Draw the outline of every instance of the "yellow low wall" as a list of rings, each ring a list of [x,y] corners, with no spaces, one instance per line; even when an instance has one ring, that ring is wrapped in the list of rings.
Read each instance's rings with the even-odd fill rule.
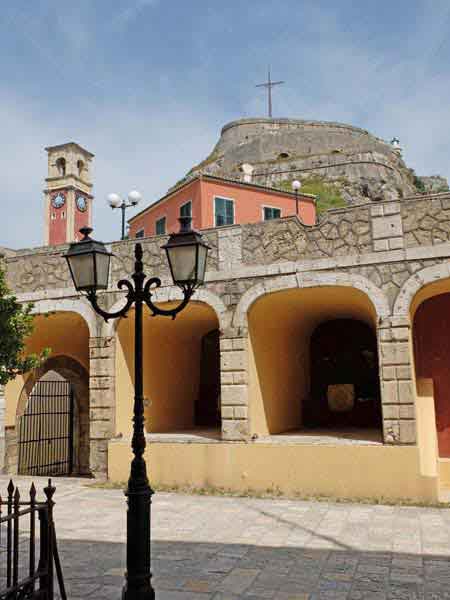
[[[323,446],[302,444],[256,443],[188,443],[152,442],[147,446],[146,455],[151,482],[155,485],[206,487],[224,488],[239,491],[253,490],[259,492],[276,489],[285,494],[298,494],[302,496],[325,496],[350,499],[383,499],[390,500],[407,499],[417,501],[434,502],[438,500],[437,477],[421,476],[419,452],[417,447],[395,446],[347,445]],[[127,481],[131,454],[129,440],[112,440],[109,445],[109,478],[113,481]]]

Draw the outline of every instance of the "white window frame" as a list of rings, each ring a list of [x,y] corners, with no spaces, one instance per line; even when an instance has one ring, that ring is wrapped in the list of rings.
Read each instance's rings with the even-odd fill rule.
[[[179,206],[179,215],[181,218],[181,209],[185,206],[189,204],[190,206],[190,215],[191,219],[193,218],[192,209],[192,200],[188,200]]]
[[[140,228],[142,229],[137,230],[135,234],[135,239],[145,238],[145,228]],[[141,234],[142,232],[142,235],[138,235]]]
[[[235,200],[232,198],[227,197],[219,195],[214,195],[213,198],[213,204],[214,222],[213,226],[216,227],[224,227],[228,226],[235,225],[236,218],[235,211]],[[231,224],[219,225],[216,224],[216,199],[223,199],[221,200],[231,201],[233,206],[233,223]]]
[[[276,217],[281,219],[282,215],[282,210],[280,207],[267,205],[263,205],[262,208],[262,221],[266,222],[267,221],[274,220],[272,219],[265,219],[265,209],[272,209],[279,210],[280,212],[280,217]]]
[[[167,217],[165,214],[160,217],[161,218],[156,219],[155,224],[155,235],[166,235],[167,233]],[[164,233],[162,234],[157,233],[157,223],[164,219]]]

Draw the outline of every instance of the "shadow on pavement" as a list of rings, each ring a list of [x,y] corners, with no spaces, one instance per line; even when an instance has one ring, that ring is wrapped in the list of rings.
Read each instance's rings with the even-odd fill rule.
[[[153,582],[158,600],[265,600],[317,600],[321,599],[376,600],[450,600],[450,559],[446,557],[405,554],[316,549],[296,547],[276,547],[207,543],[161,542],[156,540],[152,547]],[[59,540],[59,548],[69,600],[120,598],[125,560],[125,544]]]

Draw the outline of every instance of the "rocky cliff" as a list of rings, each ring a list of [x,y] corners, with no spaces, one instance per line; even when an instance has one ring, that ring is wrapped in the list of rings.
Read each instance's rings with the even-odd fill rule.
[[[341,123],[287,119],[258,118],[233,121],[223,127],[220,139],[209,156],[187,174],[187,178],[201,172],[234,179],[244,179],[244,170],[251,171],[251,180],[256,183],[289,189],[292,179],[301,179],[305,191],[330,198],[327,207],[381,200],[401,198],[422,191],[419,180],[403,161],[399,148],[372,135],[367,131]]]

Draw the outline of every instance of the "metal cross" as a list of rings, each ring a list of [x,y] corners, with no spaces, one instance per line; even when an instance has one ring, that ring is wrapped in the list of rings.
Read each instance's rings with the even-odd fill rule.
[[[272,82],[271,79],[270,67],[269,66],[268,73],[268,81],[265,83],[259,84],[254,87],[263,87],[267,88],[268,92],[268,114],[269,118],[272,118],[272,87],[285,83],[284,81],[280,81]]]

